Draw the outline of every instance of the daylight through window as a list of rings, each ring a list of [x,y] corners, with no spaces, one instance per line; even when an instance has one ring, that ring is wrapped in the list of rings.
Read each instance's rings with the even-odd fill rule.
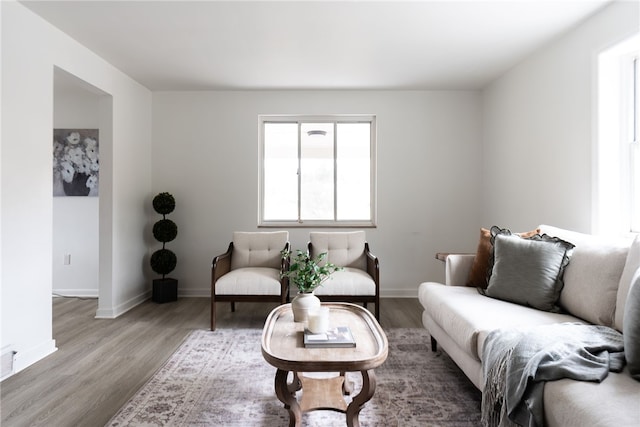
[[[633,75],[631,89],[631,100],[629,134],[630,183],[630,202],[631,206],[630,213],[630,228],[632,232],[640,232],[640,137],[639,133],[640,119],[640,56],[636,56],[632,62],[632,69]]]
[[[375,116],[260,116],[261,179],[260,184],[260,207],[259,226],[375,226]]]
[[[640,33],[599,54],[598,60],[598,92],[597,163],[594,211],[594,230],[602,234],[624,234],[640,232],[640,38]]]

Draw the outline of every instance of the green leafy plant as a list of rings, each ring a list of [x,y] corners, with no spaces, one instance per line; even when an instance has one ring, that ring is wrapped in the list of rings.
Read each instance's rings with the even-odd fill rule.
[[[161,274],[163,279],[168,274],[175,269],[177,262],[177,256],[170,250],[165,248],[166,243],[174,240],[177,236],[178,231],[177,226],[172,220],[166,218],[166,215],[172,212],[175,207],[175,199],[170,193],[164,192],[155,196],[152,203],[154,210],[158,213],[163,215],[163,218],[154,224],[153,229],[153,234],[155,238],[163,244],[162,248],[154,252],[150,259],[150,263],[152,270],[158,274]]]
[[[328,253],[322,253],[312,259],[309,254],[298,249],[295,256],[291,260],[288,270],[282,273],[282,277],[288,277],[291,283],[296,286],[301,293],[307,293],[311,292],[321,285],[333,272],[342,270],[344,269],[328,262],[323,263]],[[285,260],[291,258],[291,251],[284,250],[280,253]]]

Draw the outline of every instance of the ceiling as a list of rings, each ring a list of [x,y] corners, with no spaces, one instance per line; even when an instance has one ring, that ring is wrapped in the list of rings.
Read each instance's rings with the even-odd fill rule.
[[[34,1],[26,0],[20,2],[151,90],[302,89],[475,89],[483,87],[541,46],[570,29],[608,3],[604,0],[394,1],[128,1]]]

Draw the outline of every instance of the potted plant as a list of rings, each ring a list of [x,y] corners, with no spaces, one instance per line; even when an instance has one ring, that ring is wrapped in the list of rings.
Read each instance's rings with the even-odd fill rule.
[[[178,283],[177,279],[169,278],[165,276],[175,269],[177,262],[177,256],[170,250],[165,248],[166,243],[174,240],[178,234],[177,225],[171,220],[166,218],[166,215],[172,212],[175,208],[175,199],[170,193],[162,192],[155,196],[152,203],[155,211],[164,217],[153,225],[153,232],[154,238],[162,243],[162,249],[157,250],[151,255],[150,262],[151,267],[154,272],[162,275],[162,279],[153,279],[152,300],[158,303],[168,302],[177,300],[177,287]]]
[[[294,321],[306,321],[309,310],[320,306],[320,301],[313,293],[316,288],[322,285],[325,280],[329,279],[330,275],[335,272],[344,269],[329,262],[325,262],[328,253],[322,253],[313,258],[306,252],[299,250],[296,251],[296,255],[290,260],[291,251],[284,250],[282,253],[283,258],[290,259],[288,271],[283,271],[282,276],[288,278],[290,283],[296,286],[298,290],[298,294],[292,301],[292,308],[294,316]]]

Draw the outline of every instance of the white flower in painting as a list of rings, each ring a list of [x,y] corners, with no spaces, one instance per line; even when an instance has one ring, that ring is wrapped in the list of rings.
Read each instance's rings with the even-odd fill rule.
[[[69,150],[68,153],[69,158],[74,165],[78,166],[82,165],[83,161],[83,152],[82,148],[78,147],[76,147]]]
[[[80,164],[78,164],[76,168],[78,173],[89,174],[91,170],[91,162],[90,160],[85,158]]]
[[[75,145],[79,143],[80,141],[80,133],[78,132],[72,132],[66,137],[66,141],[70,144]]]
[[[96,159],[92,159],[91,162],[90,167],[89,167],[91,171],[96,172],[100,171],[99,170],[99,161],[96,157]]]
[[[97,159],[98,157],[97,141],[92,138],[88,137],[84,139],[84,141],[86,148],[86,155],[91,159]]]
[[[86,187],[90,189],[92,189],[97,188],[98,184],[98,178],[97,176],[92,174],[93,175],[90,175],[86,182]]]
[[[64,149],[64,145],[58,141],[54,141],[53,151],[54,155],[54,158],[61,158],[63,154]]]
[[[61,174],[64,181],[68,183],[71,183],[73,179],[75,172],[75,170],[71,163],[67,161],[63,161],[61,164]]]

